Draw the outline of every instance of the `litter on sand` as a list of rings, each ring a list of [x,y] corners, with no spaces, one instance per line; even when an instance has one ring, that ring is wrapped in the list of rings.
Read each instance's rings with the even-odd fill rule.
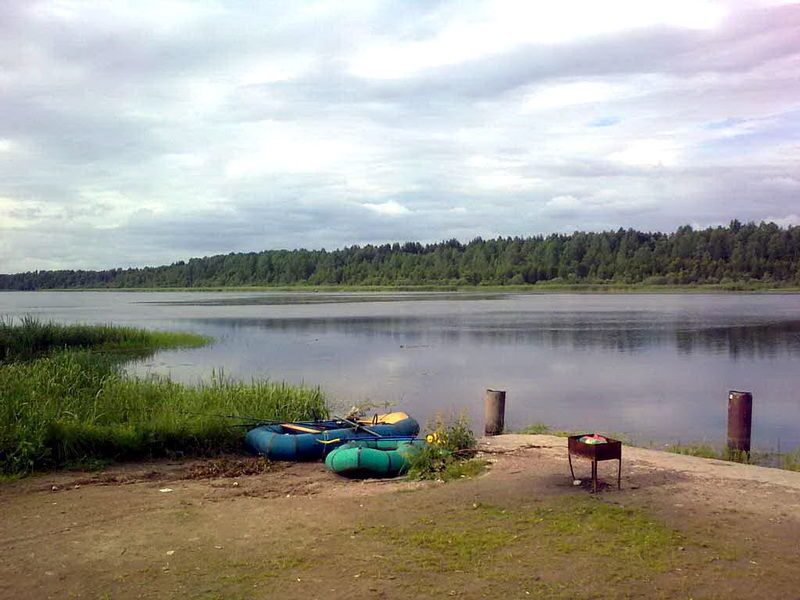
[[[587,444],[600,444],[609,442],[606,438],[598,434],[593,434],[591,435],[586,435],[579,438],[579,442]]]

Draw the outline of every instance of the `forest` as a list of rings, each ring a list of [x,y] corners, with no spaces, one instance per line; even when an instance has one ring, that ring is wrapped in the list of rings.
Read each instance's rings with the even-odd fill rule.
[[[489,239],[476,238],[466,244],[454,239],[432,244],[413,242],[357,246],[333,250],[270,250],[195,258],[165,266],[123,269],[38,271],[0,275],[0,290],[25,290],[92,288],[170,288],[309,285],[314,286],[454,286],[598,283],[660,285],[727,284],[800,285],[800,226],[781,227],[773,223],[741,223],[735,219],[726,227],[694,229],[687,224],[670,233],[636,231],[632,229]]]

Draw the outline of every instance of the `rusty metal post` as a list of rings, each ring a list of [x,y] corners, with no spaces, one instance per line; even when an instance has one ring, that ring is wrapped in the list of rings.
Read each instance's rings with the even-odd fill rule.
[[[731,390],[729,393],[728,400],[728,437],[727,444],[730,451],[750,454],[751,440],[752,408],[752,393]]]
[[[506,391],[487,389],[485,395],[484,401],[485,407],[485,435],[489,436],[502,434],[504,427],[504,419]]]

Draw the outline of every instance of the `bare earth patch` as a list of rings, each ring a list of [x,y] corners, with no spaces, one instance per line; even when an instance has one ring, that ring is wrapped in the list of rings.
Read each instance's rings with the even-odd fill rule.
[[[748,598],[797,597],[800,574],[800,474],[624,447],[623,491],[607,488],[596,496],[571,483],[563,438],[508,435],[482,442],[491,469],[482,475],[448,483],[396,481],[350,481],[328,473],[320,463],[277,464],[246,457],[120,465],[98,473],[59,472],[0,485],[0,598],[259,598],[286,597],[331,598],[552,597],[617,598]],[[617,471],[610,464],[601,464],[600,475],[612,481]],[[588,475],[588,463],[577,463],[578,473]]]

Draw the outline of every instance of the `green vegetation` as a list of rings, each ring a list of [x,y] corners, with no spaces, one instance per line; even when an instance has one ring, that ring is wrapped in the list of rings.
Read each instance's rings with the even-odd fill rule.
[[[559,430],[553,429],[545,423],[537,422],[521,429],[518,433],[522,434],[537,435],[551,435],[559,437],[568,437],[574,435],[589,433],[587,430]],[[595,432],[605,435],[623,443],[632,445],[631,441],[626,434],[613,432]]]
[[[720,460],[750,464],[757,464],[764,461],[769,458],[769,454],[754,453],[749,454],[745,452],[733,450],[726,448],[719,450],[707,444],[692,444],[688,445],[679,444],[666,446],[666,451],[673,453]]]
[[[678,444],[666,446],[665,450],[672,453],[712,459],[725,460],[724,453],[707,444],[692,444],[688,445]]]
[[[99,271],[41,271],[0,276],[0,289],[24,290],[86,288],[196,288],[248,286],[390,286],[394,287],[425,286],[492,286],[545,289],[583,289],[588,292],[637,286],[656,290],[666,286],[702,285],[721,290],[746,290],[800,286],[800,227],[782,228],[773,223],[743,224],[735,220],[727,226],[697,230],[685,225],[672,233],[639,232],[631,229],[593,233],[580,232],[523,238],[475,239],[465,245],[457,240],[425,245],[413,242],[349,247],[338,250],[278,250],[197,258],[167,266]]]
[[[721,449],[706,443],[688,444],[677,443],[666,446],[662,450],[677,454],[755,465],[780,468],[788,470],[800,471],[800,448],[792,452],[785,453],[777,452],[758,452],[754,451],[749,454],[744,452],[730,450],[726,447]],[[586,432],[554,430],[545,423],[538,422],[519,430],[519,434],[548,435],[566,437]],[[642,445],[636,443],[623,434],[615,433],[608,433],[610,437],[621,441],[627,445]],[[649,447],[654,447],[650,443]]]
[[[553,553],[577,559],[589,555],[604,568],[616,571],[615,576],[623,578],[633,576],[638,579],[654,572],[664,572],[671,567],[681,544],[685,543],[680,534],[654,519],[640,509],[625,508],[586,496],[572,496],[553,499],[527,506],[511,508],[475,503],[472,508],[454,511],[435,520],[429,519],[401,527],[373,527],[367,532],[406,549],[420,567],[439,572],[467,572],[484,568],[488,556],[503,556],[506,561],[514,555],[545,550],[551,558]]]
[[[518,433],[525,434],[541,435],[544,434],[552,434],[551,429],[548,425],[538,422],[525,427]]]
[[[25,316],[18,323],[11,319],[0,317],[0,361],[8,361],[22,359],[30,359],[53,350],[92,349],[98,352],[140,354],[159,349],[202,346],[210,342],[209,338],[197,334],[178,332],[155,331],[108,325],[92,325],[78,324],[66,325],[40,321],[33,317]]]
[[[242,434],[224,415],[254,416],[261,419],[290,420],[311,419],[328,415],[321,390],[257,380],[247,384],[214,375],[210,382],[191,387],[160,377],[139,378],[127,376],[122,369],[123,356],[117,350],[134,350],[139,355],[158,348],[205,343],[205,338],[183,334],[144,332],[127,328],[45,325],[29,319],[18,325],[5,322],[3,327],[6,355],[19,358],[0,362],[0,473],[12,474],[82,463],[186,454],[210,454],[240,447]],[[83,349],[53,350],[64,346]],[[106,351],[98,352],[87,348],[93,346]],[[51,340],[49,346],[41,340]]]
[[[466,418],[462,416],[453,420],[446,420],[438,415],[432,426],[428,428],[426,438],[430,443],[413,455],[410,461],[408,476],[413,479],[435,479],[444,481],[479,475],[484,469],[488,461],[475,459],[477,442]]]
[[[793,452],[784,454],[781,457],[781,468],[788,470],[795,471],[800,471],[800,449],[798,449]]]
[[[539,422],[528,426],[520,430],[519,433],[523,434],[544,435],[551,435],[559,437],[565,437],[587,432],[564,430],[555,430],[543,423]],[[612,435],[616,439],[620,439],[617,437]]]

